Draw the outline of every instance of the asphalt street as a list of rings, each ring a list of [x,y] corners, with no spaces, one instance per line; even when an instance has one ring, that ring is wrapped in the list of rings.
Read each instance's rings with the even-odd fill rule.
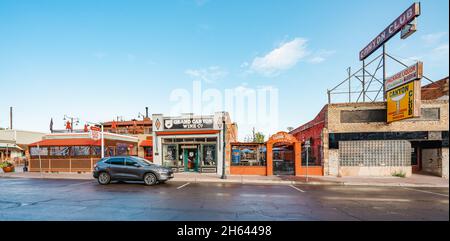
[[[124,220],[128,221],[157,220],[195,221],[200,220],[224,220],[228,221],[239,220],[257,220],[270,221],[295,220],[449,220],[449,192],[447,188],[366,187],[362,186],[270,185],[202,183],[190,183],[172,182],[148,187],[140,183],[113,183],[103,187],[93,180],[18,179],[8,178],[0,178],[0,220]]]

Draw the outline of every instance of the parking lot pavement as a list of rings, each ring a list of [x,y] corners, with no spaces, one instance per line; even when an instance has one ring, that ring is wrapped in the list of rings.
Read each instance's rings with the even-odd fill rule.
[[[448,188],[414,188],[392,187],[286,185],[272,185],[225,183],[202,183],[174,182],[148,187],[140,183],[115,183],[105,186],[98,185],[95,180],[73,180],[0,178],[0,220],[171,220],[275,220],[440,220],[449,220],[449,208]]]

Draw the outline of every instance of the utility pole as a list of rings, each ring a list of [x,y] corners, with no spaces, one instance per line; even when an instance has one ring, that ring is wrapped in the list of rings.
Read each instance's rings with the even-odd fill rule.
[[[9,129],[11,129],[11,131],[13,127],[12,124],[12,107],[13,106],[9,107]]]
[[[305,141],[306,157],[306,182],[310,181],[309,180],[308,174],[309,164],[309,154],[310,142],[311,141],[307,140]]]
[[[223,150],[222,148],[223,155],[223,159],[222,174],[221,179],[226,179],[226,171],[225,173],[226,165],[226,118],[224,112],[222,115],[223,133]]]

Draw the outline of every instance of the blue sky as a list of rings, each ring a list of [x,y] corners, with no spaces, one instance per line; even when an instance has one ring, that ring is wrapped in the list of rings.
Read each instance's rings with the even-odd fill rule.
[[[91,121],[107,121],[121,115],[126,119],[134,118],[149,105],[151,113],[167,113],[173,104],[169,100],[170,93],[177,88],[192,89],[192,80],[201,79],[203,87],[221,90],[242,86],[255,89],[262,86],[271,86],[279,89],[279,129],[284,130],[289,126],[297,127],[313,118],[327,101],[326,90],[346,78],[346,67],[358,68],[361,64],[358,59],[358,52],[413,2],[409,0],[354,1],[350,0],[333,1],[329,0],[315,1],[287,0],[280,1],[258,0],[190,0],[154,1],[82,0],[50,1],[0,0],[0,127],[8,126],[9,106],[15,107],[14,125],[18,129],[47,131],[51,116],[55,121],[55,128],[62,128],[64,113]],[[449,16],[447,0],[421,0],[422,13],[418,20],[418,31],[406,40],[400,40],[398,34],[387,45],[388,52],[408,62],[416,58],[424,62],[425,75],[435,80],[448,76]],[[241,139],[248,134],[249,128],[241,128],[239,134]],[[387,70],[393,72],[401,69]]]

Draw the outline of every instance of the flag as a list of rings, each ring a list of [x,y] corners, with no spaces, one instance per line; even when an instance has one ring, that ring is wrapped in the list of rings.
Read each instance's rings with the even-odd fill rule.
[[[53,133],[53,118],[51,118],[50,125],[50,132]]]

